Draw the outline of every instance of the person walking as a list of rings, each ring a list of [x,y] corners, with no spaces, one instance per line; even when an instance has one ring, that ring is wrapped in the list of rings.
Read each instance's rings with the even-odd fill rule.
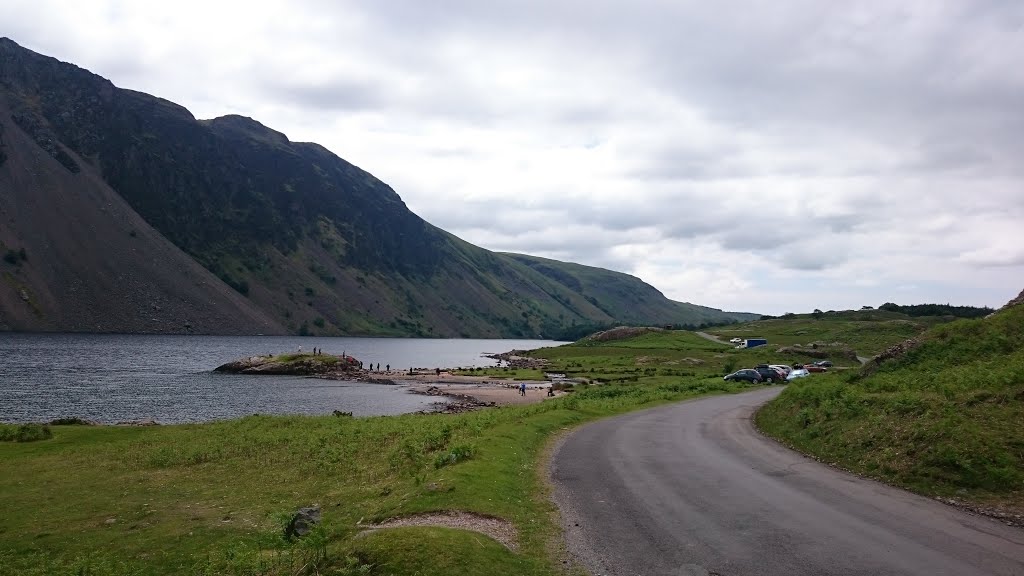
[[[520,395],[524,397],[526,396],[526,384],[527,383],[523,382],[520,385]]]

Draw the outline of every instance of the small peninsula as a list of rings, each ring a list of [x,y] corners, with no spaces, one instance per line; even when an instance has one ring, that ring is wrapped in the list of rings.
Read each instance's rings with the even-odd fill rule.
[[[214,369],[215,372],[246,374],[286,375],[307,376],[329,376],[349,377],[362,372],[361,363],[352,356],[317,353],[289,353],[276,355],[252,356],[226,363]]]

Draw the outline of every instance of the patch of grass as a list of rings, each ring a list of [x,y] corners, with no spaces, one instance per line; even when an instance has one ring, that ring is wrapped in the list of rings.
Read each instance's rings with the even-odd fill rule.
[[[538,380],[542,381],[546,379],[544,371],[536,369],[530,369],[503,367],[493,367],[489,368],[484,368],[452,371],[452,374],[468,376],[487,376],[497,378],[505,378],[515,380]]]
[[[873,374],[850,373],[795,382],[756,416],[762,430],[826,461],[929,495],[944,495],[1005,504],[1024,509],[1024,307],[1018,306],[981,320],[964,320],[937,326],[922,336],[922,345],[905,356],[885,363]]]

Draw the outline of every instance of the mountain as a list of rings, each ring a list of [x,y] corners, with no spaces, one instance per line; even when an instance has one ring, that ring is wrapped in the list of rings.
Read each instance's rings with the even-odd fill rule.
[[[463,241],[415,216],[389,186],[317,144],[295,142],[254,120],[236,115],[198,121],[182,106],[142,93],[118,88],[102,77],[22,48],[9,39],[0,39],[0,202],[11,225],[0,230],[0,250],[13,255],[0,264],[6,283],[0,289],[1,327],[19,330],[181,331],[238,332],[487,337],[555,336],[574,327],[615,323],[682,323],[720,322],[747,317],[671,301],[637,278],[610,271],[516,255],[492,253]],[[55,209],[22,214],[22,207],[31,203]],[[167,312],[167,321],[144,321],[151,311]]]

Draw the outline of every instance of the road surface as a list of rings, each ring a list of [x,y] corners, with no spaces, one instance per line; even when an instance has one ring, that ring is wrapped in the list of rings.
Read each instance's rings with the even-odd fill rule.
[[[595,575],[711,575],[734,576],[860,575],[965,576],[1024,575],[1024,531],[915,495],[827,467],[787,449],[755,432],[750,419],[753,410],[782,391],[774,387],[737,395],[727,395],[680,403],[600,421],[583,427],[567,436],[554,453],[550,469],[570,551]]]
[[[718,337],[714,335],[702,331],[698,331],[694,334],[711,341],[728,346],[735,346],[735,344],[725,341]]]

